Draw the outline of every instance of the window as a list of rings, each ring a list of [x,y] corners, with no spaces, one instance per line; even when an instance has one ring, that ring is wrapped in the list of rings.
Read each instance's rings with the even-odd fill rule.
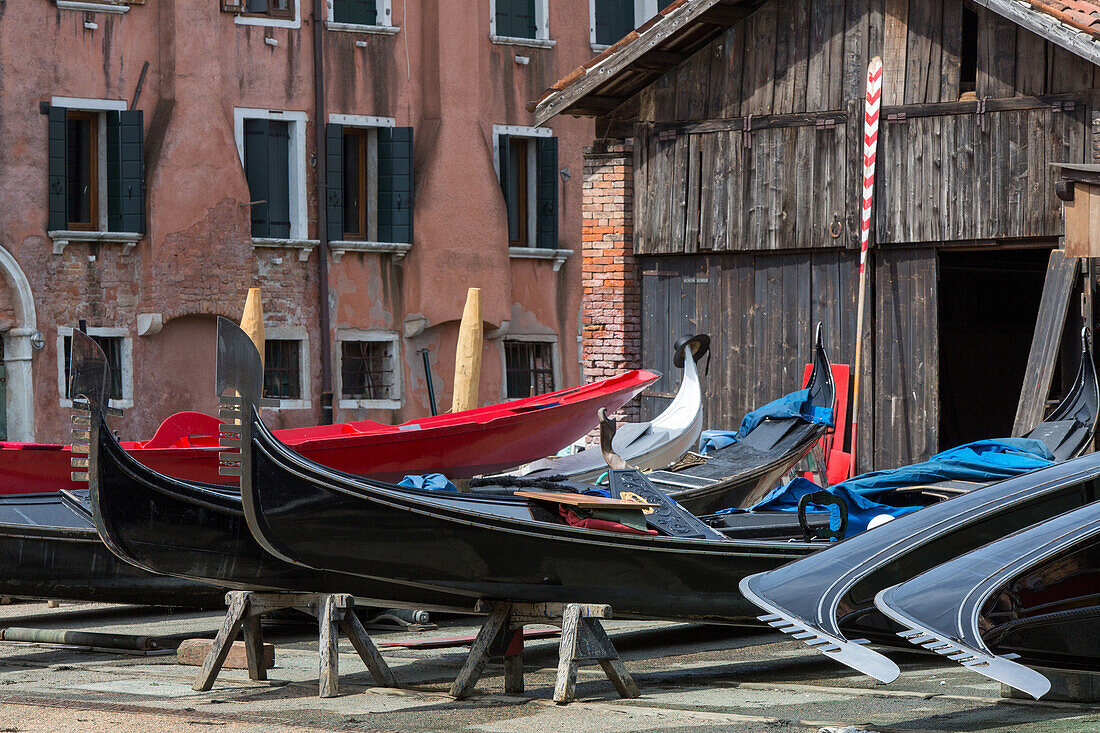
[[[492,40],[499,42],[519,41],[521,45],[552,46],[554,42],[549,40],[548,26],[549,0],[492,0],[491,5],[492,14],[490,19]]]
[[[301,363],[301,341],[293,339],[267,339],[265,343],[263,396],[277,399],[300,400],[302,396]]]
[[[978,16],[974,9],[964,6],[962,10],[961,39],[959,59],[960,67],[960,96],[968,93],[972,94],[976,92],[978,47]]]
[[[126,233],[133,236],[145,231],[145,183],[142,111],[124,109],[126,103],[109,100],[84,100],[68,98],[55,98],[49,109],[48,126],[49,229],[52,233],[65,232]]]
[[[641,25],[669,5],[674,0],[590,0],[591,34],[591,42],[594,46],[603,48],[612,45],[637,27]]]
[[[334,23],[374,27],[388,27],[392,26],[390,0],[329,0],[329,21]]]
[[[295,14],[295,9],[292,5],[290,0],[244,0],[244,7],[243,12],[252,15],[262,15],[280,18],[293,18]]]
[[[558,245],[558,153],[557,140],[548,129],[510,126],[494,126],[497,168],[507,211],[509,247],[534,247],[556,249]]]
[[[395,127],[392,119],[347,115],[332,115],[326,131],[327,183],[326,213],[329,241],[356,241],[402,243],[412,243],[413,173],[412,169],[413,131],[408,127]]]
[[[338,336],[340,347],[340,407],[345,409],[354,408],[372,408],[395,409],[401,406],[401,381],[398,354],[399,343],[396,334],[385,332],[361,331],[342,331]]]
[[[123,408],[132,406],[132,342],[124,328],[88,327],[88,335],[104,350],[111,373],[111,381],[109,387],[109,406]],[[70,362],[73,329],[69,327],[58,327],[58,387],[62,407],[71,407],[71,396],[69,392]]]
[[[555,391],[555,377],[553,341],[504,341],[506,399],[523,398]]]
[[[239,153],[248,183],[251,214],[251,231],[253,239],[269,239],[306,241],[305,142],[306,113],[298,112],[246,109],[237,108],[235,112],[235,131]]]

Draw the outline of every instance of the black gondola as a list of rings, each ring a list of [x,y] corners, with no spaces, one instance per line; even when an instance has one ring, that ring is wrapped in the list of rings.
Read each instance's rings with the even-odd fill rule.
[[[907,641],[945,656],[977,672],[1021,690],[1038,699],[1050,690],[1050,679],[1027,665],[1093,673],[1100,671],[1100,588],[1100,503],[1093,503],[1018,532],[936,567],[901,584],[878,592],[874,603],[879,610],[906,629],[898,634]]]
[[[828,425],[799,417],[767,418],[738,442],[710,453],[703,463],[676,470],[651,471],[647,476],[656,486],[694,514],[701,515],[730,507],[748,508],[764,497],[777,483],[781,477],[808,453],[827,430]],[[808,385],[811,411],[835,410],[835,389],[830,362],[823,344],[822,327],[818,324],[815,332],[812,371]]]
[[[189,580],[151,573],[120,560],[111,553],[96,533],[92,517],[81,508],[80,497],[71,497],[68,502],[61,493],[48,494],[8,495],[0,499],[0,594],[20,597],[202,608],[212,608],[224,605],[225,589]]]
[[[1100,454],[1092,454],[992,484],[909,514],[780,569],[748,577],[740,583],[741,591],[768,614],[759,618],[837,660],[888,683],[900,673],[894,662],[850,639],[864,636],[886,644],[898,645],[897,629],[874,606],[875,595],[881,590],[1023,528],[1100,499]]]
[[[265,552],[253,539],[245,523],[239,490],[228,487],[198,484],[169,477],[149,469],[123,450],[106,424],[102,408],[109,367],[97,343],[77,332],[72,342],[72,394],[84,396],[90,409],[88,471],[90,494],[89,516],[103,545],[121,559],[148,572],[177,578],[186,578],[227,588],[247,590],[351,593],[368,604],[389,607],[406,606],[423,609],[472,610],[474,600],[360,576],[346,576],[287,563]]]
[[[821,543],[725,538],[670,502],[656,513],[685,528],[684,536],[644,535],[583,528],[562,523],[550,504],[523,502],[514,497],[422,491],[339,473],[309,461],[280,443],[262,423],[254,407],[259,387],[260,360],[249,338],[231,322],[219,318],[218,392],[237,391],[246,418],[240,427],[242,452],[225,456],[240,460],[242,498],[249,529],[266,550],[288,562],[350,574],[369,575],[477,598],[538,602],[590,602],[611,604],[616,616],[740,622],[751,618],[753,608],[737,590],[737,582],[747,574],[778,566],[823,547]],[[615,471],[611,483],[645,495],[659,493],[636,471]]]

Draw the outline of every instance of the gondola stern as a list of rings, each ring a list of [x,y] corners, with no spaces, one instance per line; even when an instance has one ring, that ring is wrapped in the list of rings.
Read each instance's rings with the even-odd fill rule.
[[[1051,690],[1051,681],[1039,672],[1004,656],[994,654],[987,649],[979,649],[960,642],[912,617],[898,606],[894,596],[896,585],[879,591],[875,596],[874,604],[883,614],[903,627],[903,631],[896,633],[899,637],[919,648],[936,653],[977,673],[1021,691],[1038,700]],[[969,623],[976,623],[976,619],[969,619]]]
[[[900,674],[900,667],[886,656],[866,647],[866,640],[849,640],[827,632],[816,625],[798,617],[772,602],[757,592],[753,585],[754,580],[766,574],[759,573],[744,577],[739,583],[739,588],[746,599],[767,612],[757,618],[774,629],[802,642],[812,649],[883,683],[893,682]]]

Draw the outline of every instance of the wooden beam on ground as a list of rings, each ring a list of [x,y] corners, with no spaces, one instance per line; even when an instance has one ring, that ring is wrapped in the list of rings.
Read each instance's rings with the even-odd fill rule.
[[[1018,407],[1014,422],[1012,435],[1018,437],[1029,431],[1042,421],[1069,307],[1077,276],[1079,260],[1072,258],[1067,258],[1061,250],[1052,250],[1050,257]]]

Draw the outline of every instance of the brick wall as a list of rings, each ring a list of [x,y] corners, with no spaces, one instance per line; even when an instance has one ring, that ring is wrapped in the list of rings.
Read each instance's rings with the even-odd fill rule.
[[[641,367],[641,310],[640,275],[633,252],[633,155],[631,141],[603,140],[585,149],[582,207],[582,233],[583,251],[582,274],[582,349],[585,380],[596,380]],[[640,405],[636,398],[617,414],[618,419],[640,420]]]

